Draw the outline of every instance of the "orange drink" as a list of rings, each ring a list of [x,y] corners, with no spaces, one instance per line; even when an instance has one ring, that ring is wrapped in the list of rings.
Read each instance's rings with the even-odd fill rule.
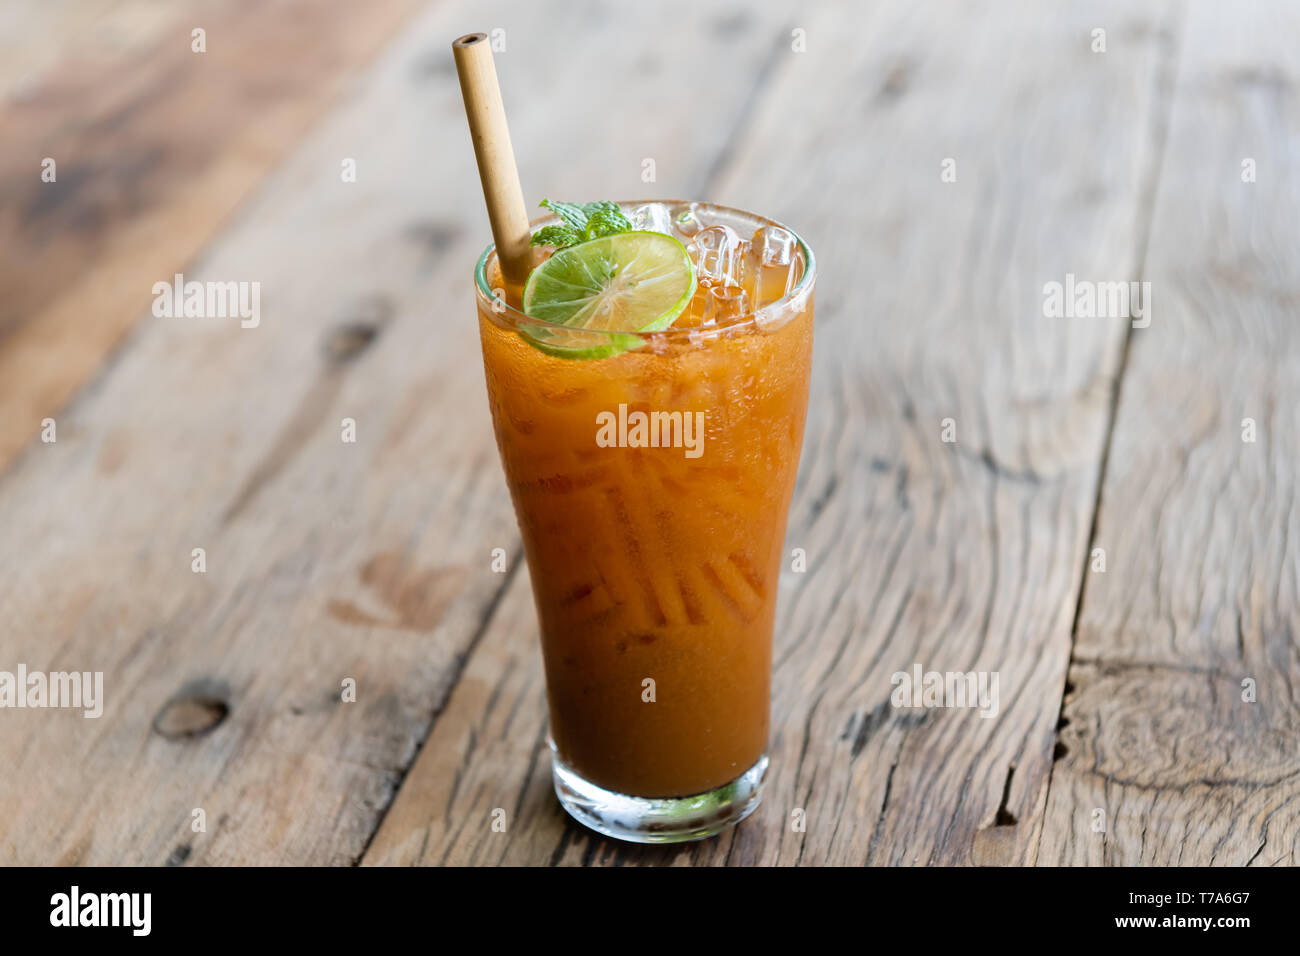
[[[554,326],[507,305],[492,248],[481,258],[476,278],[478,314],[489,401],[499,450],[523,540],[538,615],[547,686],[556,791],[567,810],[586,825],[622,839],[662,842],[707,836],[740,820],[756,806],[766,765],[773,628],[787,514],[800,453],[813,349],[813,254],[797,236],[769,220],[711,204],[624,204],[620,208],[639,226],[673,235],[686,247],[698,279],[672,325],[653,332]]]

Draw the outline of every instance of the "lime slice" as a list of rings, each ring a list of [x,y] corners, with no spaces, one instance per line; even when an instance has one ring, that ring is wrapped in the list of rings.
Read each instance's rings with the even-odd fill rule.
[[[526,341],[551,354],[567,358],[605,358],[641,344],[638,336],[609,334],[658,331],[665,329],[686,309],[697,287],[694,265],[682,243],[672,236],[645,230],[602,236],[561,249],[531,272],[523,293],[523,310],[527,315],[574,331],[526,326],[520,329]]]

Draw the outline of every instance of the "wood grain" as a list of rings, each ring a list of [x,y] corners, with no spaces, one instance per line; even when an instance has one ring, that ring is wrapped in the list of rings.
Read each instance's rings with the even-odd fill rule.
[[[807,550],[810,571],[785,576],[777,626],[772,767],[764,803],[747,823],[718,839],[683,847],[638,849],[603,839],[565,821],[550,791],[541,670],[526,578],[513,581],[363,861],[378,864],[723,864],[1002,863],[1028,860],[1041,824],[1071,630],[1124,323],[1044,319],[1042,285],[1068,272],[1127,275],[1141,248],[1140,204],[1156,161],[1152,131],[1167,9],[1136,18],[1110,3],[1039,17],[1004,7],[877,5],[846,29],[842,8],[821,8],[784,27],[780,53],[753,107],[754,123],[730,141],[706,190],[709,198],[771,214],[804,232],[819,256],[817,352],[801,482],[791,514],[788,546]],[[894,709],[890,676],[918,662],[927,669],[999,671],[1002,709],[995,720],[967,711]],[[1127,25],[1122,49],[1103,59],[1088,49],[1097,17]],[[957,158],[957,183],[939,179],[945,157]],[[808,53],[792,52],[789,33],[804,28]],[[944,418],[955,420],[956,444],[940,441]],[[806,831],[791,827],[795,810],[807,811]],[[505,810],[506,832],[491,829],[497,809]]]
[[[345,86],[349,78],[416,5],[416,0],[379,0],[371,3],[227,0],[187,8],[169,4],[170,14],[136,4],[92,3],[76,18],[47,11],[12,22],[10,38],[25,38],[39,51],[58,51],[19,58],[29,70],[9,83],[11,98],[0,106],[0,358],[0,469],[8,462],[97,370],[151,303],[151,285],[182,271]],[[191,29],[206,30],[206,53],[191,50]],[[42,162],[54,159],[56,180],[42,181]]]
[[[6,5],[0,23],[47,27],[63,39],[30,49],[0,38],[0,183],[0,466],[0,668],[104,671],[105,715],[7,709],[0,717],[0,863],[699,865],[1297,863],[1300,587],[1295,506],[1300,347],[1297,329],[1297,14],[1279,2],[1223,11],[1208,3],[1021,5],[959,3],[774,5],[432,3],[406,21],[412,0],[346,5],[318,18],[296,1],[208,0],[210,77],[194,78],[179,16],[136,0],[91,0],[77,13]],[[551,791],[542,672],[531,593],[488,421],[468,270],[488,236],[448,41],[480,28],[506,44],[496,57],[528,199],[698,195],[788,220],[819,254],[817,348],[805,450],[786,546],[807,551],[808,573],[785,573],[777,624],[771,774],[762,808],[734,832],[696,845],[644,849],[601,839],[566,819]],[[188,279],[261,282],[262,323],[151,317],[149,284],[183,266]],[[1045,317],[1042,287],[1069,274],[1099,281],[1151,280],[1154,321]],[[892,674],[913,667],[998,674],[999,713],[892,707]],[[39,140],[90,158],[66,194],[39,194]],[[407,26],[318,127],[311,123],[387,32]],[[40,417],[58,407],[58,442],[33,441]],[[90,57],[107,18],[127,26]],[[1088,571],[1091,547],[1106,548],[1107,572]],[[342,158],[357,159],[357,183],[340,181]],[[1244,158],[1256,160],[1257,183],[1240,181]],[[1108,52],[1092,52],[1095,28],[1107,29]]]
[[[1300,453],[1300,253],[1295,230],[1300,218],[1300,74],[1293,51],[1300,21],[1293,4],[1253,4],[1248,15],[1214,3],[1196,3],[1188,13],[1145,270],[1155,304],[1150,327],[1134,330],[1117,412],[1094,545],[1106,551],[1106,572],[1088,574],[1039,862],[1057,864],[1172,865],[1296,865],[1300,860],[1300,553],[1300,516],[1295,509]],[[1246,158],[1256,162],[1257,182],[1241,181]],[[1245,418],[1256,423],[1257,441],[1243,441]],[[1246,680],[1255,683],[1255,700],[1244,700]]]
[[[743,115],[751,84],[780,37],[780,11],[750,12],[740,3],[710,11],[675,1],[590,10],[497,3],[433,6],[415,20],[332,116],[306,138],[200,259],[186,266],[187,279],[261,282],[262,324],[243,330],[235,320],[143,318],[114,363],[58,417],[57,443],[32,445],[0,480],[0,659],[37,669],[105,671],[106,713],[95,721],[67,711],[5,711],[0,752],[0,861],[23,863],[349,863],[357,860],[475,648],[502,592],[518,575],[517,534],[491,436],[473,308],[471,266],[488,239],[448,41],[475,28],[504,29],[508,49],[497,57],[527,196],[694,194],[734,130],[720,119]],[[723,42],[732,66],[709,87],[714,114],[679,109],[694,79],[671,64],[705,61]],[[645,109],[626,111],[626,87],[591,83],[591,76],[636,76],[663,96]],[[554,103],[583,103],[609,119],[607,135],[593,137],[587,111],[555,112]],[[655,37],[665,19],[687,25],[670,55]],[[542,730],[534,714],[518,711],[516,729],[533,742]],[[554,55],[557,35],[592,51],[582,58]],[[341,158],[357,158],[357,183],[340,182]],[[657,184],[642,182],[642,159],[657,156]],[[511,574],[490,570],[496,547],[508,552]],[[340,441],[344,417],[357,422],[357,442]],[[190,570],[195,547],[206,549],[206,574]],[[356,703],[340,702],[346,678],[357,683]],[[190,829],[195,808],[206,810],[206,832]],[[527,633],[519,632],[520,654],[536,655]]]
[[[0,10],[0,98],[22,100],[32,93],[44,79],[70,62],[145,55],[164,32],[172,28],[185,11],[205,16],[231,0],[207,0],[183,5],[155,0],[80,0],[76,3],[50,3],[45,0],[10,0]]]

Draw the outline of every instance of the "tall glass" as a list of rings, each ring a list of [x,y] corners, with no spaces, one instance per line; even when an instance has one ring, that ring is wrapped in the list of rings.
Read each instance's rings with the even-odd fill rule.
[[[788,507],[795,481],[806,411],[813,337],[814,258],[809,247],[793,235],[795,263],[775,302],[708,325],[708,289],[703,286],[677,327],[653,334],[563,330],[567,350],[585,350],[589,358],[558,357],[534,345],[561,332],[506,305],[491,246],[476,269],[476,294],[487,387],[494,428],[527,559],[539,622],[547,685],[555,791],[565,809],[583,824],[607,835],[638,842],[672,842],[710,836],[746,817],[757,805],[767,761],[773,624]],[[745,237],[775,222],[710,203],[693,205],[702,223],[730,225]]]

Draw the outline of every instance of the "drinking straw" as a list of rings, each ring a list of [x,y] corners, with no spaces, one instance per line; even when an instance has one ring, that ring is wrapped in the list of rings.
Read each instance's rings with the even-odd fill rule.
[[[492,53],[485,33],[472,33],[460,37],[451,43],[499,264],[512,299],[525,282],[532,265],[530,242],[531,233]]]

